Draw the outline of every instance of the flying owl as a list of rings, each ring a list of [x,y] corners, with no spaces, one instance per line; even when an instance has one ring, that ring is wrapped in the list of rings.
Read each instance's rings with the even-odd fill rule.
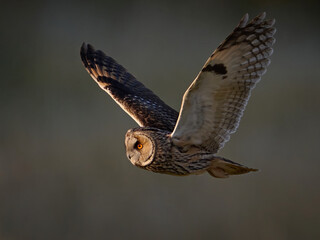
[[[215,177],[221,178],[245,173],[256,170],[215,155],[230,138],[230,135],[236,131],[250,96],[251,91],[266,71],[266,67],[270,64],[269,58],[273,52],[272,46],[275,41],[273,36],[277,30],[273,27],[275,19],[265,20],[266,13],[262,13],[248,22],[248,13],[243,17],[238,25],[233,31],[219,46],[209,58],[195,79],[184,94],[180,111],[179,113],[165,103],[112,58],[105,55],[101,50],[96,50],[89,44],[82,43],[81,52],[81,59],[86,69],[99,86],[105,91],[138,123],[139,127],[128,130],[125,137],[126,154],[131,163],[141,168],[155,172],[176,175],[200,174],[206,172]]]

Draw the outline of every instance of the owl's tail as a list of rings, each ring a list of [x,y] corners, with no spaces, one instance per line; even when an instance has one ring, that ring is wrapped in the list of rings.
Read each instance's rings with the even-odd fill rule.
[[[226,178],[230,176],[228,175],[237,175],[247,173],[253,171],[257,171],[257,169],[249,168],[240,164],[234,162],[230,160],[220,157],[215,157],[212,161],[211,165],[207,170],[210,175],[217,178]]]

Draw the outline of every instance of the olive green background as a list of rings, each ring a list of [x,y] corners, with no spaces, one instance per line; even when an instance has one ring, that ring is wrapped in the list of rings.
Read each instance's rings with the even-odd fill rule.
[[[41,239],[248,239],[256,240],[320,239],[320,162],[319,156],[320,124],[319,7],[316,1],[265,0],[261,1],[103,1],[1,1],[0,19],[1,35],[0,74],[0,240]],[[221,180],[208,175],[177,177],[152,173],[134,167],[126,158],[124,144],[126,130],[137,125],[111,98],[98,87],[85,70],[80,60],[79,51],[83,41],[90,43],[114,58],[170,105],[178,110],[184,92],[215,48],[233,29],[246,12],[252,17],[265,10],[268,18],[276,18],[277,33],[271,65],[252,95],[239,128],[219,155],[262,171]]]

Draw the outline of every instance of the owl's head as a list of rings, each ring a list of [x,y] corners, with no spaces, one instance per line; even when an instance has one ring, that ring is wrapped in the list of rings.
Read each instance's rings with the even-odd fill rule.
[[[133,165],[140,167],[145,167],[151,164],[156,157],[159,151],[159,147],[166,136],[160,129],[140,127],[138,128],[130,129],[126,134],[125,142],[126,148],[126,153],[128,158]]]

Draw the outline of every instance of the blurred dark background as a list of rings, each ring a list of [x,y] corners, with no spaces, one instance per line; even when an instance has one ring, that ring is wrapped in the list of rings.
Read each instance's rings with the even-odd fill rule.
[[[0,139],[0,240],[37,239],[261,239],[320,239],[320,161],[318,152],[320,136],[320,115],[319,20],[319,4],[315,1],[266,0],[262,1],[109,1],[1,1],[0,24],[1,28]],[[272,62],[266,74],[253,92],[239,129],[219,154],[262,171],[223,180],[213,178],[207,174],[199,176],[177,177],[152,173],[134,167],[125,157],[124,136],[128,128],[138,126],[111,98],[98,87],[82,66],[78,50],[84,40],[114,58],[170,105],[178,110],[183,94],[211,53],[238,23],[247,11],[251,18],[263,11],[267,12],[267,18],[276,18],[277,33]]]

